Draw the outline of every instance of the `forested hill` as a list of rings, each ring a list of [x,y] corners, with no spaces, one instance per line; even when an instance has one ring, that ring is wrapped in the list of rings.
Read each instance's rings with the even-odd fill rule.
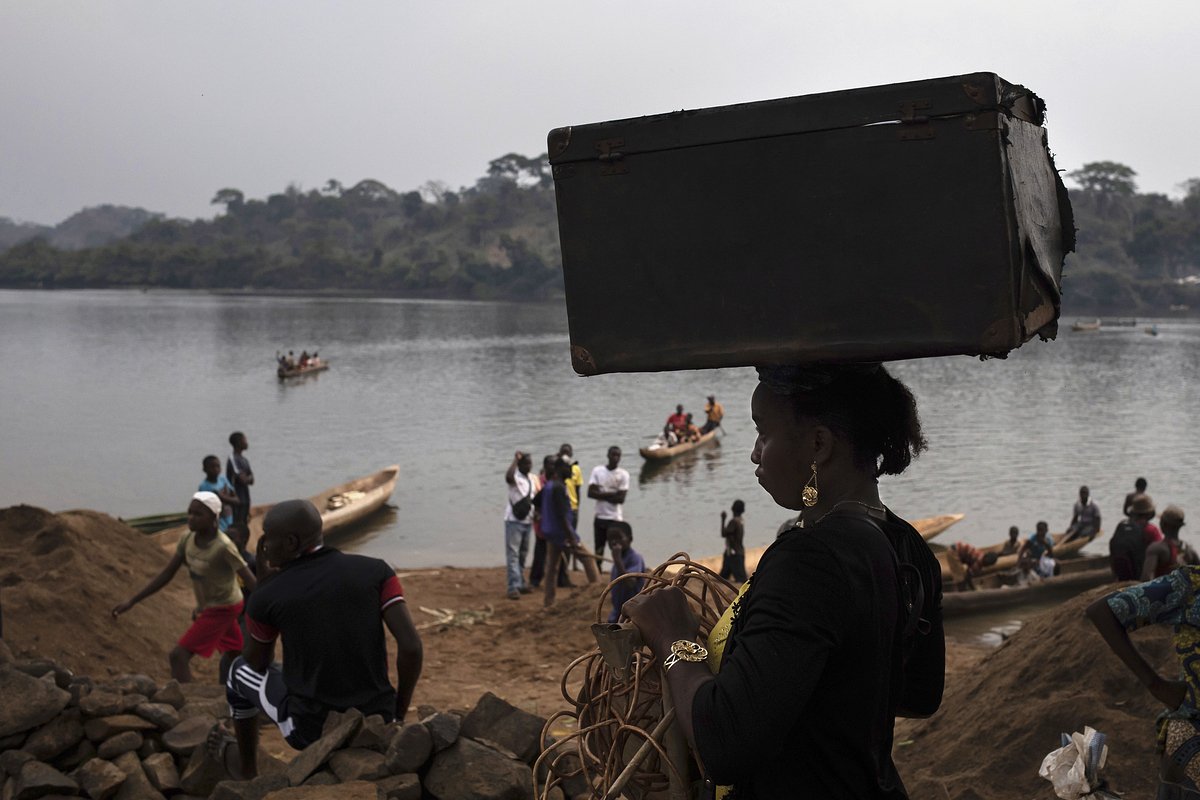
[[[433,181],[414,191],[398,192],[375,180],[363,180],[347,188],[335,179],[309,192],[293,187],[262,200],[248,199],[236,188],[219,189],[211,201],[225,210],[212,220],[165,219],[147,214],[135,231],[109,242],[72,251],[70,243],[40,234],[0,252],[0,286],[45,288],[148,286],[182,288],[367,292],[430,297],[546,299],[562,292],[553,184],[547,158],[509,154],[491,161],[486,176],[458,192]],[[1137,192],[1134,169],[1114,162],[1095,162],[1069,174],[1078,238],[1078,252],[1069,257],[1064,278],[1065,315],[1161,315],[1185,305],[1200,312],[1200,177],[1183,182],[1183,199]]]

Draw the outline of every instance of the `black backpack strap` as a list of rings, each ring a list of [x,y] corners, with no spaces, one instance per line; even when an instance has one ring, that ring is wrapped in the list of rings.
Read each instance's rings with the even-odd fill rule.
[[[869,514],[863,516],[855,515],[856,518],[863,519],[879,532],[888,544],[897,577],[897,588],[901,614],[899,628],[901,642],[910,641],[918,633],[926,636],[932,629],[932,623],[922,616],[925,607],[926,591],[920,570],[914,564],[901,560],[895,544],[877,519]]]

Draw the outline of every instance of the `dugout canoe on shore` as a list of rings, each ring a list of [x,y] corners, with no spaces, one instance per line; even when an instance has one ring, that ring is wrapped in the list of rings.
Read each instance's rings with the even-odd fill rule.
[[[1114,581],[1108,557],[1101,555],[1072,559],[1061,562],[1059,575],[1022,586],[1014,585],[1017,578],[1015,572],[995,574],[974,579],[974,588],[953,591],[948,588],[943,595],[943,616],[947,618],[958,617],[1031,603],[1048,604],[1059,602],[1090,588]]]
[[[927,541],[963,519],[965,515],[961,514],[949,514],[912,520],[909,522],[917,531]],[[745,568],[748,576],[754,572],[767,546],[746,548],[745,559]],[[695,561],[719,573],[723,560],[723,555],[717,555],[699,559]]]
[[[716,440],[719,427],[714,429],[702,435],[696,442],[681,442],[672,446],[661,446],[657,443],[639,449],[640,455],[648,461],[662,462],[672,459],[677,456],[703,446]]]
[[[1088,538],[1077,538],[1065,543],[1066,532],[1051,534],[1053,556],[1058,560],[1072,559],[1099,535]],[[957,580],[964,569],[950,550],[937,551],[936,555],[941,566],[944,581]],[[982,568],[980,575],[984,576],[1016,569],[1018,563],[1016,553],[1001,556],[992,564]],[[998,552],[1003,548],[1003,542],[980,549],[981,553]],[[1019,538],[1018,542],[1025,541]]]
[[[376,512],[387,502],[394,490],[398,479],[399,465],[392,465],[374,473],[334,486],[308,498],[321,513],[323,535],[328,538],[331,534],[351,526]],[[250,540],[248,548],[252,553],[262,532],[262,519],[274,504],[252,505],[249,521]],[[186,530],[185,525],[165,529],[152,535],[166,549],[171,550]]]

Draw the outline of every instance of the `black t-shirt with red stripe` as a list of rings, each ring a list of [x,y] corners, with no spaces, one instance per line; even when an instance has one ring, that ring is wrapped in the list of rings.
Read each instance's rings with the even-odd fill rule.
[[[283,676],[289,695],[287,714],[293,716],[323,719],[329,710],[360,709],[365,715],[380,714],[391,720],[397,695],[389,680],[382,610],[404,600],[402,587],[392,568],[382,560],[343,553],[324,546],[285,565],[280,572],[264,582],[251,596],[245,616],[249,633],[260,642],[269,643],[282,636]]]

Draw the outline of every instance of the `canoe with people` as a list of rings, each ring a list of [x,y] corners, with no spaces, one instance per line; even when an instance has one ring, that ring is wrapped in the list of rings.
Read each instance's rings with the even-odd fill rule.
[[[1059,562],[1059,573],[1049,578],[1033,577],[1019,569],[973,578],[969,585],[946,586],[942,601],[943,616],[947,618],[963,616],[1017,606],[1034,602],[1043,604],[1049,601],[1066,599],[1090,588],[1112,582],[1114,578],[1108,555],[1073,558]]]
[[[279,379],[293,378],[323,371],[329,369],[329,363],[327,359],[322,359],[316,351],[311,354],[304,350],[297,359],[291,350],[285,355],[277,350],[276,357],[276,373]]]
[[[1019,566],[1020,541],[1009,540],[981,548],[973,548],[982,558],[982,564],[972,575],[981,576],[1013,570]],[[1057,560],[1076,558],[1080,551],[1095,539],[1096,535],[1070,538],[1066,531],[1049,535],[1053,557]],[[943,581],[947,583],[962,581],[966,575],[967,569],[953,547],[935,553],[942,570]]]
[[[703,426],[697,426],[694,421],[694,414],[685,413],[683,404],[676,405],[674,413],[669,415],[661,432],[656,436],[653,444],[638,449],[643,458],[652,462],[669,460],[677,456],[715,441],[724,415],[723,407],[711,393],[704,407],[706,419]]]
[[[963,519],[965,515],[961,514],[948,514],[927,518],[922,518],[908,521],[924,540],[928,541]],[[745,570],[748,575],[753,573],[768,546],[745,548]],[[720,571],[724,555],[718,555],[697,559],[696,562],[715,571]],[[780,529],[787,529],[793,527],[795,523],[794,517],[783,524]]]
[[[328,537],[335,532],[344,530],[365,519],[383,507],[391,497],[398,479],[399,465],[392,465],[373,473],[329,488],[308,498],[321,514],[323,536]],[[249,535],[247,548],[252,553],[262,532],[262,520],[274,504],[253,505],[248,519]],[[173,550],[179,538],[188,530],[185,525],[165,529],[151,535],[167,550]]]

